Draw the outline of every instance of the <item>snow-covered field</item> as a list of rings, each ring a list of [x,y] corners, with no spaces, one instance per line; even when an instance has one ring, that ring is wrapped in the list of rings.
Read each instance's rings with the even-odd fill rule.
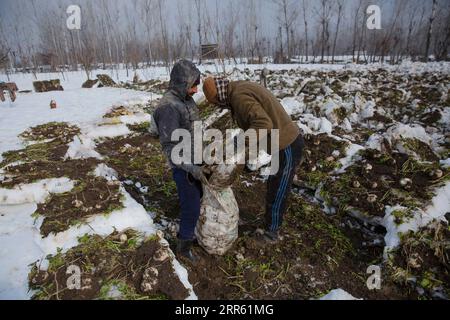
[[[337,183],[356,167],[365,166],[370,172],[375,165],[371,159],[360,156],[362,151],[371,150],[385,151],[386,140],[390,148],[407,155],[421,163],[429,161],[417,150],[407,149],[404,139],[418,140],[428,146],[426,152],[435,154],[433,170],[427,173],[433,176],[434,193],[427,202],[408,206],[405,202],[382,204],[380,210],[385,215],[377,215],[369,210],[367,220],[371,224],[383,226],[386,230],[384,237],[385,259],[389,259],[389,252],[402,244],[401,237],[409,231],[416,232],[436,221],[447,223],[446,216],[450,211],[450,183],[448,179],[449,153],[450,106],[448,102],[450,63],[409,63],[399,66],[383,66],[384,74],[378,75],[396,83],[395,88],[384,87],[379,83],[371,83],[369,79],[376,79],[379,65],[365,66],[343,65],[271,65],[227,66],[227,73],[234,80],[242,79],[259,81],[259,70],[263,67],[270,69],[269,88],[279,97],[285,109],[312,140],[325,137],[331,141],[330,153],[326,159],[314,158],[315,150],[308,151],[306,176],[298,178],[313,181],[317,178],[311,174],[323,174],[318,184],[307,186],[323,204],[325,212],[335,213],[338,207],[334,201],[337,196],[328,190],[327,185]],[[73,189],[75,183],[67,178],[54,178],[17,186],[12,189],[0,188],[0,299],[29,299],[33,293],[28,288],[28,276],[31,264],[40,259],[45,268],[45,256],[58,253],[58,248],[64,252],[77,245],[79,238],[86,234],[97,234],[106,237],[114,231],[135,230],[147,236],[158,234],[162,243],[167,241],[156,231],[162,227],[155,225],[151,215],[121,186],[120,191],[124,198],[124,207],[107,215],[97,215],[63,232],[42,237],[40,230],[43,218],[33,216],[39,203],[44,203],[50,194],[64,193]],[[64,90],[42,93],[19,93],[16,102],[0,103],[0,155],[7,151],[20,149],[27,145],[18,135],[31,127],[51,122],[66,122],[77,126],[82,130],[70,144],[66,155],[66,159],[102,158],[95,149],[97,140],[109,137],[125,136],[131,133],[127,125],[151,121],[150,116],[141,110],[119,118],[118,123],[105,125],[104,115],[113,107],[122,106],[131,109],[136,105],[145,105],[161,96],[155,93],[116,88],[81,89],[86,75],[82,72],[64,73],[65,81],[60,74],[37,74],[38,80],[60,79]],[[434,93],[441,95],[430,103],[426,98],[409,100],[416,87],[408,84],[412,76],[423,77],[423,89],[438,88],[423,95]],[[136,71],[141,80],[157,79],[167,82],[169,75],[166,68],[149,68]],[[186,271],[172,255],[172,262],[177,275],[188,290],[190,299],[196,298]],[[34,79],[31,74],[10,75],[21,90],[31,90]],[[109,180],[118,180],[117,173],[101,163],[94,173]],[[131,81],[134,74],[119,70],[109,74],[114,80]],[[352,295],[337,289],[324,299],[353,299]],[[223,71],[220,66],[200,66],[202,73],[218,73]],[[435,111],[441,115],[435,122],[426,124],[423,119]],[[448,76],[446,81],[438,84],[433,83],[432,74]],[[376,185],[365,197],[380,201]],[[407,187],[415,178],[406,175],[399,184]],[[384,98],[385,88],[399,95]],[[57,101],[58,109],[49,109],[51,99]],[[0,183],[6,176],[5,168],[0,168]],[[413,210],[399,221],[399,212]],[[330,170],[325,170],[324,160],[332,164]],[[201,92],[194,98],[200,102],[204,100]],[[320,140],[316,145],[319,150],[326,140]],[[219,119],[224,113],[213,115],[210,119]],[[91,74],[110,73],[98,69]],[[361,217],[361,210],[355,210],[355,216]],[[5,74],[0,76],[0,81],[7,81]],[[382,117],[390,118],[390,122],[381,121]],[[342,150],[338,147],[341,143],[346,145]],[[354,191],[361,188],[354,183]],[[380,180],[371,181],[381,184]]]
[[[72,190],[74,183],[66,178],[44,180],[12,189],[0,189],[0,240],[2,244],[0,251],[0,299],[28,299],[32,294],[28,288],[28,274],[32,263],[40,259],[45,266],[45,257],[50,254],[55,254],[59,248],[65,251],[78,244],[78,237],[88,234],[108,235],[115,230],[122,231],[131,228],[148,236],[156,233],[151,217],[124,189],[120,190],[125,198],[124,204],[125,208],[114,212],[107,216],[95,216],[82,225],[57,234],[42,238],[39,229],[42,219],[35,220],[32,215],[36,210],[37,204],[45,201],[49,194],[63,193]],[[67,122],[81,127],[81,134],[70,146],[67,154],[69,158],[84,158],[96,153],[93,148],[92,139],[130,134],[128,128],[123,125],[100,127],[96,125],[102,122],[102,116],[114,106],[126,106],[147,103],[151,98],[150,94],[117,88],[81,89],[82,73],[67,76],[67,80],[61,83],[66,90],[42,93],[30,93],[18,94],[18,98],[14,103],[8,102],[0,104],[0,153],[11,150],[19,149],[24,146],[18,135],[30,127],[51,122]],[[17,82],[21,90],[32,89],[30,75],[15,75],[12,80]],[[175,260],[176,270],[182,281],[189,288],[186,272]],[[137,123],[150,120],[147,114],[136,116],[128,122]],[[49,109],[50,100],[55,100],[58,105],[57,109]],[[39,75],[39,79],[53,79],[56,75]],[[195,294],[191,293],[189,298],[195,298]]]

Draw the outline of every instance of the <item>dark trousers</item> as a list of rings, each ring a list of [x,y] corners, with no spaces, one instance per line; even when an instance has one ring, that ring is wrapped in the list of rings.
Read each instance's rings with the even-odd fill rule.
[[[180,216],[180,226],[178,236],[179,239],[184,240],[193,240],[195,228],[200,214],[200,201],[203,195],[202,186],[201,182],[193,178],[190,174],[183,170],[175,168],[173,171],[173,178],[176,184],[178,193],[181,211]]]
[[[284,214],[287,208],[287,200],[295,174],[296,169],[300,163],[304,146],[304,140],[300,134],[299,137],[289,146],[286,149],[279,151],[279,169],[276,175],[271,175],[268,180],[266,200],[266,229],[273,232],[277,232],[282,223]]]

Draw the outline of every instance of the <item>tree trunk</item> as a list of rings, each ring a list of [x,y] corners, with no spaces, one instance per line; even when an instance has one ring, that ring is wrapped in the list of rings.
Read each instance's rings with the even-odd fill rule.
[[[433,32],[433,23],[435,18],[436,12],[436,10],[437,0],[433,0],[433,5],[431,15],[429,21],[429,25],[427,35],[426,47],[425,50],[424,61],[427,62],[429,61],[429,52],[432,34]]]
[[[342,13],[342,5],[340,2],[338,9],[338,18],[337,22],[336,29],[333,46],[332,57],[332,64],[336,63],[335,62],[335,56],[337,41],[341,19]]]

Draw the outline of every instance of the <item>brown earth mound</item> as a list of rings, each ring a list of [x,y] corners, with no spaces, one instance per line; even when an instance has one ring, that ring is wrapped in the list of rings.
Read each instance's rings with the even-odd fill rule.
[[[37,81],[33,82],[33,84],[35,91],[39,93],[53,91],[62,91],[64,90],[60,83],[60,79],[53,79],[55,80],[41,81]]]

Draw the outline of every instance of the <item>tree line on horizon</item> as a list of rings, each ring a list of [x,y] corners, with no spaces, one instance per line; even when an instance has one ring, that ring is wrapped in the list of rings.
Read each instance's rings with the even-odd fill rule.
[[[143,66],[160,65],[168,66],[180,58],[187,58],[202,63],[200,48],[202,44],[217,44],[219,60],[239,63],[244,57],[248,63],[265,63],[268,58],[275,63],[307,62],[324,63],[340,63],[339,56],[350,56],[353,63],[366,63],[381,62],[397,63],[405,59],[428,61],[431,55],[437,61],[448,60],[450,37],[450,2],[446,0],[423,1],[419,0],[256,0],[237,1],[201,0],[177,1],[175,11],[165,0],[95,1],[81,1],[82,21],[81,30],[70,30],[64,26],[67,18],[66,7],[71,1],[48,2],[45,11],[36,0],[30,0],[22,4],[29,7],[27,11],[30,23],[22,24],[25,11],[18,0],[17,10],[8,13],[17,23],[5,25],[5,19],[0,19],[0,66],[5,70],[27,70],[33,73],[39,71],[39,66],[46,65],[55,71],[63,66],[72,70],[84,69],[89,76],[89,71],[96,67],[113,68],[122,63],[127,69],[135,70]],[[373,4],[380,5],[382,29],[376,30],[367,29],[367,7]],[[269,5],[273,10],[264,10],[264,5]]]

